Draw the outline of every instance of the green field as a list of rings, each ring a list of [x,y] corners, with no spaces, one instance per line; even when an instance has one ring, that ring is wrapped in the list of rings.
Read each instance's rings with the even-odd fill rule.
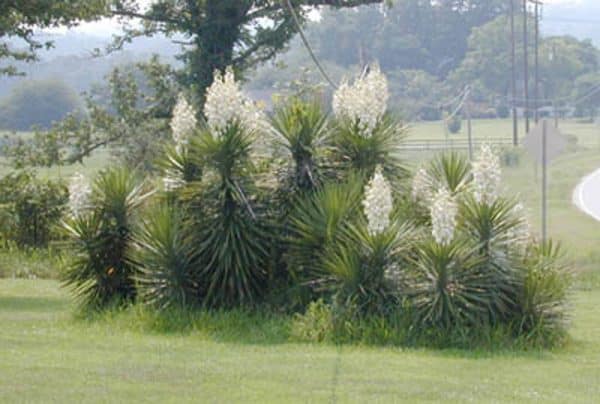
[[[95,321],[74,320],[69,300],[54,281],[0,280],[0,401],[8,403],[23,402],[311,402],[548,402],[562,403],[595,402],[600,394],[600,323],[597,318],[597,308],[600,304],[600,291],[575,293],[572,341],[567,347],[556,352],[494,352],[442,351],[380,347],[315,345],[294,343],[287,340],[285,325],[275,321],[249,323],[238,319],[240,325],[198,321],[187,331],[158,332],[150,325],[130,320],[133,311],[110,315]]]

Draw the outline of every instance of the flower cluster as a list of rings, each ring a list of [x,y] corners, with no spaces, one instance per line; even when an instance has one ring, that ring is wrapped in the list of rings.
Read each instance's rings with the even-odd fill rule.
[[[196,112],[192,106],[187,101],[181,93],[173,110],[172,117],[170,124],[173,138],[178,147],[187,143],[197,124],[196,116]]]
[[[377,65],[372,65],[370,69],[369,73],[358,79],[351,85],[345,81],[334,94],[332,107],[334,112],[337,117],[345,119],[349,119],[359,125],[362,136],[369,137],[384,114],[387,108],[387,103],[389,96],[388,84],[386,78]]]
[[[215,70],[213,83],[207,90],[204,111],[208,124],[217,134],[226,128],[233,122],[237,122],[249,129],[255,131],[264,129],[266,124],[266,120],[261,110],[243,93],[235,79],[232,68],[227,68],[224,74]]]
[[[389,226],[391,213],[393,208],[393,200],[390,185],[383,175],[381,167],[378,165],[374,175],[365,188],[365,197],[363,201],[364,212],[368,220],[368,229],[371,234],[375,235],[381,233]]]
[[[425,168],[420,168],[416,173],[413,179],[412,186],[412,197],[415,202],[421,201],[427,203],[431,202],[433,198],[432,183],[432,179],[431,177]]]
[[[451,194],[446,188],[441,188],[436,194],[431,205],[430,210],[432,225],[432,234],[437,243],[444,245],[448,244],[453,240],[456,223],[456,218],[458,211],[458,207],[454,199]]]
[[[473,193],[477,202],[490,204],[495,202],[499,194],[501,179],[501,168],[499,159],[492,149],[489,145],[483,145],[479,154],[476,160],[472,162],[473,186]]]
[[[85,177],[80,173],[76,173],[71,177],[68,189],[69,193],[69,208],[73,217],[77,217],[84,213],[89,208],[90,198],[92,191],[90,184]]]

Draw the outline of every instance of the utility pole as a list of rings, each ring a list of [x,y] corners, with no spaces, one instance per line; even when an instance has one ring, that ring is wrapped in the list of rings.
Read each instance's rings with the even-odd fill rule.
[[[513,129],[513,145],[516,146],[518,145],[518,120],[516,102],[516,49],[515,26],[515,7],[514,0],[510,0],[510,14],[511,36],[511,70],[512,68],[511,87],[512,98],[511,101],[512,107]]]
[[[539,121],[538,101],[539,99],[539,25],[540,11],[541,1],[537,0],[533,0],[535,5],[534,7],[535,17],[535,74],[534,97],[534,118],[536,125]]]
[[[528,27],[527,29],[528,21],[528,0],[523,0],[523,38],[524,60],[524,93],[525,103],[524,107],[525,121],[525,133],[529,133],[530,126],[529,119],[529,68],[528,61],[529,63],[528,46]]]
[[[547,170],[548,161],[547,154],[547,121],[548,120],[544,119],[542,125],[543,125],[542,134],[542,240],[544,244],[547,239],[547,187],[548,189]]]
[[[469,160],[472,161],[473,159],[473,147],[472,132],[471,109],[471,102],[470,87],[466,92],[465,108],[467,120],[468,147]]]

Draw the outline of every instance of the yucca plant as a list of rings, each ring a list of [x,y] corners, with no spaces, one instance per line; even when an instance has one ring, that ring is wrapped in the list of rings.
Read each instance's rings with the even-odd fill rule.
[[[199,304],[202,288],[197,271],[198,247],[186,224],[184,215],[179,207],[164,203],[154,207],[145,213],[145,217],[134,231],[133,237],[134,245],[127,251],[130,262],[134,263],[138,273],[136,277],[138,281],[139,299],[145,303],[162,310],[172,307],[188,307]]]
[[[456,152],[451,152],[438,155],[432,159],[428,166],[427,171],[432,179],[432,186],[437,189],[442,186],[449,190],[452,194],[457,194],[465,190],[468,184],[471,180],[470,165],[469,161],[463,155]]]
[[[74,258],[63,275],[63,281],[66,286],[71,287],[83,306],[93,308],[102,308],[109,304],[132,301],[136,295],[134,276],[135,269],[126,257],[130,246],[130,235],[137,211],[150,194],[145,189],[144,184],[135,173],[125,168],[115,168],[101,172],[93,183],[89,211],[66,220],[65,227],[73,245]]]
[[[328,295],[333,297],[336,307],[343,309],[348,315],[386,315],[399,308],[402,296],[400,291],[404,276],[409,252],[414,239],[413,227],[405,223],[394,222],[385,231],[375,234],[369,232],[364,222],[350,227],[344,231],[344,241],[332,247],[328,254],[324,257],[323,266],[324,272],[313,281],[322,291],[326,291]]]
[[[367,137],[362,130],[360,122],[346,119],[338,119],[334,131],[334,157],[338,165],[342,176],[350,172],[357,172],[367,178],[372,176],[377,166],[381,166],[385,175],[396,187],[409,176],[409,172],[402,157],[402,151],[401,147],[406,137],[406,128],[387,113],[379,121],[371,133]]]
[[[522,272],[524,278],[518,299],[520,311],[517,316],[518,333],[529,338],[555,337],[564,331],[568,318],[567,314],[568,304],[568,294],[572,281],[572,274],[570,266],[559,244],[550,240],[544,243],[534,244],[530,247],[526,258],[523,263]]]
[[[512,312],[516,303],[516,294],[520,287],[521,278],[518,273],[521,256],[518,246],[525,241],[520,233],[520,228],[523,224],[522,219],[514,215],[515,201],[502,197],[497,198],[493,203],[478,202],[472,195],[466,195],[460,206],[459,222],[461,231],[477,246],[478,253],[482,257],[481,272],[494,278],[495,286],[492,291],[496,296],[491,314],[494,321],[504,318]]]
[[[353,176],[343,182],[335,183],[327,183],[320,189],[297,200],[294,208],[290,216],[290,232],[288,240],[287,264],[292,275],[300,282],[316,287],[313,282],[322,275],[328,273],[323,263],[327,253],[345,241],[344,236],[344,231],[361,216],[362,184],[363,180],[359,177]]]
[[[178,145],[180,146],[167,145],[165,149],[164,157],[158,162],[163,172],[163,184],[167,191],[172,191],[192,182],[201,180],[202,176],[202,169],[197,158],[192,155],[187,145]]]
[[[282,182],[287,193],[294,193],[298,191],[313,190],[322,184],[327,172],[330,168],[327,160],[331,145],[330,129],[328,122],[328,115],[317,101],[304,101],[294,97],[286,104],[277,108],[272,119],[271,123],[275,133],[275,149],[281,153],[284,160],[284,169]]]
[[[206,288],[205,302],[210,305],[228,306],[254,302],[259,298],[264,290],[267,275],[269,230],[269,223],[262,205],[256,196],[256,188],[251,179],[253,168],[250,155],[254,134],[237,123],[233,123],[217,133],[208,129],[203,130],[197,138],[193,139],[191,147],[195,156],[201,159],[206,174],[202,184],[197,184],[198,194],[188,199],[194,216],[194,223],[200,256],[199,273]]]
[[[497,297],[494,291],[497,286],[495,277],[488,272],[480,270],[484,263],[482,258],[475,247],[467,241],[458,239],[446,244],[441,244],[429,239],[417,245],[416,254],[412,259],[411,269],[406,280],[406,292],[411,306],[414,324],[422,330],[431,326],[443,328],[466,326],[476,326],[486,324],[496,302]]]

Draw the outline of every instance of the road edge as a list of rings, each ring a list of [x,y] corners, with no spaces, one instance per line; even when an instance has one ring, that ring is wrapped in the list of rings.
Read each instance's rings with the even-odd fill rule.
[[[583,193],[585,188],[591,180],[600,175],[600,168],[599,168],[581,179],[581,180],[573,190],[572,201],[573,203],[579,210],[595,219],[596,221],[600,221],[600,213],[594,213],[589,207],[585,205],[583,198]]]

